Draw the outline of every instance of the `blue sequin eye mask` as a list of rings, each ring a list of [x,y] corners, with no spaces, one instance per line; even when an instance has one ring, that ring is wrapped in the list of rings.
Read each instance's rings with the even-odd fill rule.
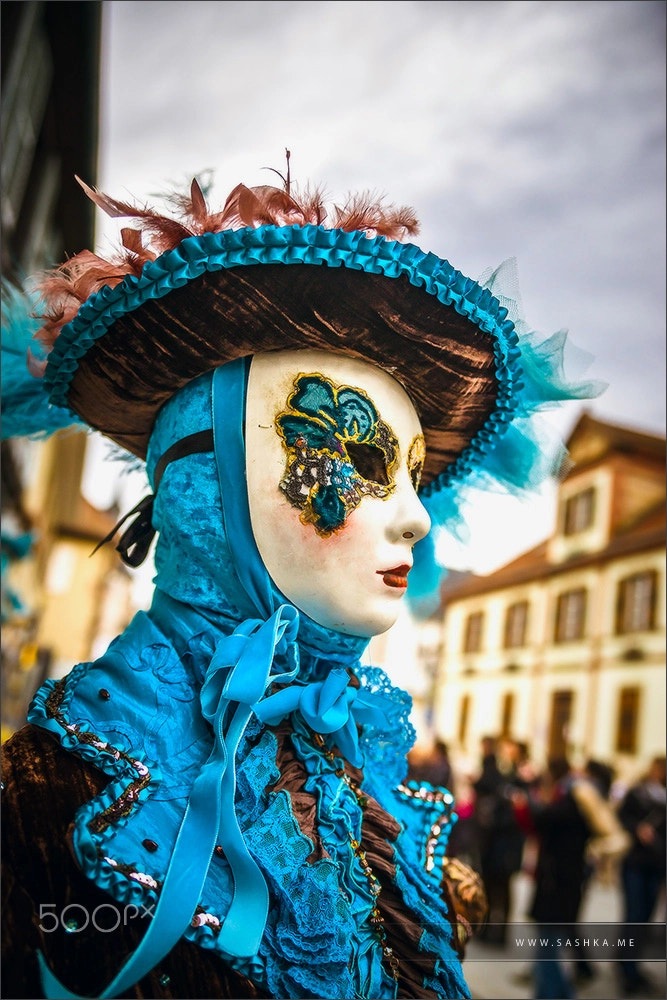
[[[350,512],[358,506],[364,496],[386,498],[394,492],[396,485],[394,476],[398,465],[398,442],[389,425],[381,419],[374,404],[362,389],[337,384],[318,373],[299,373],[294,382],[295,389],[287,399],[286,409],[277,415],[275,423],[287,453],[286,471],[278,486],[291,505],[301,511],[300,520],[305,524],[312,524],[319,535],[326,537],[343,527]]]

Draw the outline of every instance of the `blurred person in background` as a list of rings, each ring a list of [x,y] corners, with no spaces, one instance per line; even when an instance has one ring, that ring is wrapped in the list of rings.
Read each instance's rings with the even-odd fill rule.
[[[530,787],[539,780],[540,773],[538,768],[532,759],[529,744],[520,740],[516,742],[517,753],[516,766],[516,775],[519,784],[526,788]]]
[[[646,924],[653,919],[659,900],[665,889],[666,857],[666,765],[664,755],[653,759],[645,774],[628,789],[618,808],[618,819],[631,836],[631,844],[622,862],[621,873],[625,921],[629,924]],[[653,985],[635,959],[628,959],[618,963],[621,986],[625,997],[647,996]],[[641,934],[641,928],[633,928],[634,932]]]
[[[582,776],[590,781],[605,802],[609,803],[611,790],[615,775],[613,767],[600,760],[589,758],[584,766]],[[592,878],[597,874],[608,881],[617,874],[617,870],[611,868],[609,861],[604,862],[600,856],[597,861],[594,860],[595,848],[589,839],[584,860],[584,871],[582,883],[582,907]],[[588,960],[582,937],[572,932],[571,939],[578,942],[573,948],[575,959],[573,970],[575,981],[585,982],[595,977],[595,965]],[[602,814],[592,819],[593,828],[602,823]],[[610,831],[617,828],[613,818],[606,820]],[[594,799],[590,809],[594,813],[599,810]],[[604,865],[608,866],[603,870]]]
[[[473,817],[479,845],[480,869],[488,900],[488,920],[479,933],[479,938],[489,944],[501,945],[505,943],[512,902],[511,897],[511,882],[513,875],[521,869],[525,835],[517,819],[512,798],[520,786],[513,754],[507,754],[503,760],[504,769],[500,769],[499,742],[495,737],[485,736],[481,742],[481,770],[473,785],[475,795]]]
[[[425,756],[415,757],[409,754],[409,778],[418,782],[425,782],[433,786],[445,788],[455,796],[454,779],[447,743],[438,738]]]
[[[585,849],[589,836],[589,827],[577,806],[571,790],[573,775],[569,762],[564,758],[551,758],[548,763],[542,782],[527,801],[534,829],[538,839],[538,849],[533,896],[528,915],[537,922],[540,939],[550,942],[540,953],[533,967],[533,974],[536,1000],[570,1000],[576,995],[573,983],[561,955],[554,954],[553,939],[564,935],[567,928],[576,922],[581,902],[585,869]]]
[[[612,766],[602,761],[595,759],[589,758],[583,768],[583,774],[589,778],[598,789],[603,798],[608,801],[610,800],[611,791],[615,778],[615,771]]]
[[[476,873],[481,873],[481,862],[479,846],[479,836],[474,814],[475,795],[471,777],[466,774],[458,774],[456,785],[457,789],[456,806],[457,821],[450,835],[447,848],[447,854],[460,859],[470,866]]]
[[[570,1000],[576,996],[575,983],[554,940],[573,940],[591,864],[606,873],[628,847],[628,840],[609,804],[589,776],[573,769],[566,757],[555,757],[548,761],[543,782],[527,797],[526,802],[538,843],[535,883],[529,916],[537,922],[540,939],[548,943],[541,948],[533,968],[536,1000]],[[591,978],[588,964],[584,961],[578,978]]]

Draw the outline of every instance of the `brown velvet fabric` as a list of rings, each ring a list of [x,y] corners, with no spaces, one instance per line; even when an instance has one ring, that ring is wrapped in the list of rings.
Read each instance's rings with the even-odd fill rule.
[[[82,358],[69,391],[69,405],[90,424],[131,452],[144,458],[149,435],[159,408],[175,392],[197,376],[235,358],[270,350],[316,348],[368,360],[386,369],[407,387],[424,425],[427,454],[423,483],[428,482],[459,455],[494,409],[497,394],[492,337],[424,291],[411,285],[405,276],[394,279],[349,269],[309,265],[263,265],[239,267],[205,274],[160,299],[150,301],[117,320]]]
[[[40,949],[57,978],[70,989],[91,997],[108,985],[144,935],[147,926],[142,914],[124,916],[123,907],[83,875],[70,852],[68,832],[77,809],[101,791],[108,779],[89,764],[62,750],[53,737],[36,727],[26,726],[3,745],[2,880],[3,902],[2,941],[3,963],[3,996],[14,1000],[43,997],[35,953]],[[422,929],[404,905],[394,883],[395,867],[393,844],[400,830],[395,820],[370,796],[362,818],[362,847],[382,889],[378,902],[389,944],[400,963],[398,997],[428,1000],[437,996],[422,985],[424,975],[433,969],[436,957],[418,949]],[[216,955],[182,939],[155,969],[122,997],[143,998],[262,998],[267,996],[227,966]],[[306,772],[293,750],[288,722],[276,728],[279,746],[277,763],[282,775],[273,790],[288,790],[299,827],[313,842],[312,862],[326,855],[316,825],[316,798],[305,790]],[[70,934],[62,926],[70,916],[85,924],[84,911],[91,915],[88,927]],[[97,912],[96,924],[106,929],[118,921],[118,911],[126,924],[111,933],[93,927],[92,914]],[[348,775],[359,785],[364,784],[361,772],[347,764]]]
[[[376,800],[369,796],[363,813],[361,846],[365,853],[368,862],[382,889],[377,901],[387,936],[387,943],[392,949],[399,963],[399,983],[397,997],[405,998],[435,999],[437,995],[423,986],[424,976],[432,972],[436,962],[436,955],[419,949],[422,930],[418,922],[406,908],[394,882],[396,870],[393,845],[401,829],[394,818],[382,808]],[[295,757],[289,738],[289,723],[276,728],[279,741],[277,763],[282,775],[273,790],[287,789],[290,794],[293,812],[301,830],[312,840],[314,847],[311,859],[315,860],[326,855],[315,824],[316,808],[313,796],[303,790],[306,774],[302,763]],[[357,787],[363,789],[363,773],[346,762],[346,772]],[[457,937],[453,907],[450,911],[455,941]]]
[[[90,765],[63,751],[49,733],[28,725],[8,740],[2,748],[4,789],[2,793],[2,996],[8,1000],[43,997],[35,952],[41,950],[54,974],[71,990],[93,997],[110,983],[146,931],[146,917],[127,912],[81,873],[68,848],[68,829],[77,809],[101,791],[108,779]],[[265,998],[252,983],[229,968],[218,956],[182,939],[160,965],[121,997],[185,1000],[192,998]],[[86,911],[91,917],[87,928],[69,934],[61,925],[72,917],[84,927]],[[99,928],[111,928],[121,918],[120,928],[110,933],[94,928],[92,914]]]

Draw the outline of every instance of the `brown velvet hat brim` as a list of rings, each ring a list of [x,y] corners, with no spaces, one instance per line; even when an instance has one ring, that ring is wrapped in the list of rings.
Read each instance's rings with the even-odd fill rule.
[[[409,285],[407,277],[392,279],[351,269],[274,265],[238,268],[206,274],[161,299],[150,301],[115,322],[105,336],[96,341],[77,369],[70,391],[69,404],[85,421],[134,454],[144,458],[157,410],[174,392],[199,375],[238,357],[273,350],[309,347],[333,351],[374,362],[394,375],[411,395],[424,425],[427,453],[424,477],[426,482],[456,458],[485,422],[494,406],[496,385],[492,339],[452,309],[444,309],[437,299]]]
[[[311,347],[357,357],[380,365],[402,383],[416,405],[424,429],[427,454],[423,483],[427,484],[456,462],[498,407],[499,388],[496,335],[480,327],[479,312],[484,326],[503,330],[504,313],[487,291],[499,316],[476,307],[474,293],[462,307],[455,296],[456,308],[416,283],[411,273],[370,273],[354,264],[337,266],[286,261],[282,263],[255,263],[205,271],[160,295],[131,306],[106,310],[115,314],[102,335],[91,336],[84,350],[80,345],[86,330],[86,306],[70,326],[69,347],[61,333],[46,370],[73,367],[64,403],[87,423],[137,456],[144,458],[157,411],[175,392],[196,377],[231,360],[260,352]],[[480,287],[441,262],[462,285],[482,293]],[[105,289],[113,303],[120,289]],[[402,253],[417,248],[396,244]]]

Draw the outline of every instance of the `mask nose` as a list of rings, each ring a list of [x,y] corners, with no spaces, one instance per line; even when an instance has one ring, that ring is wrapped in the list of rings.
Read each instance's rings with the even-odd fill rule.
[[[395,539],[401,538],[415,544],[429,533],[431,525],[431,520],[429,515],[417,494],[410,478],[407,473],[399,478],[395,495],[396,507],[393,523],[393,534]]]

